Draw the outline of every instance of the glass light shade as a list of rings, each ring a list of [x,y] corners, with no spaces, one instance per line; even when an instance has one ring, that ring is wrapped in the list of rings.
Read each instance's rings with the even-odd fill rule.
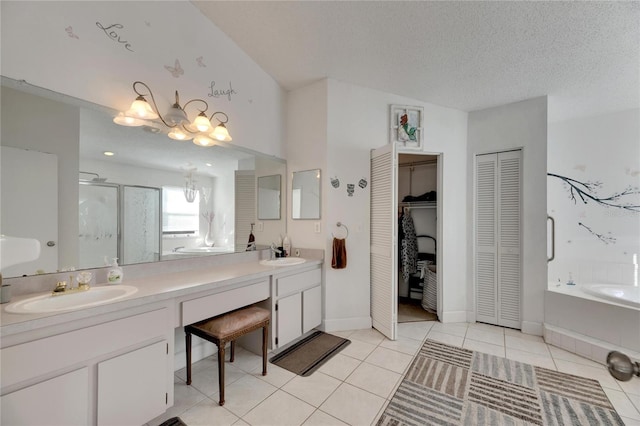
[[[188,118],[185,112],[178,104],[174,104],[169,110],[163,117],[166,123],[170,125],[178,125],[184,122],[188,122]]]
[[[126,116],[124,113],[120,112],[115,118],[114,116],[113,122],[119,125],[126,126],[135,127],[144,125],[146,123],[140,119],[133,117]]]
[[[219,141],[223,141],[228,142],[232,141],[232,139],[227,130],[225,125],[221,122],[214,130],[210,135],[210,136]]]
[[[215,142],[205,134],[199,134],[193,139],[193,143],[197,145],[205,147],[212,146],[216,143]]]
[[[144,119],[153,120],[159,117],[157,113],[153,111],[151,106],[143,97],[139,96],[131,105],[130,109],[124,114],[125,116]]]
[[[175,127],[170,130],[168,134],[168,137],[172,139],[182,141],[186,141],[192,139],[192,136],[186,133],[179,127]]]
[[[202,112],[194,119],[193,123],[191,123],[193,127],[195,127],[198,131],[203,132],[207,132],[211,131],[211,124],[204,112]]]

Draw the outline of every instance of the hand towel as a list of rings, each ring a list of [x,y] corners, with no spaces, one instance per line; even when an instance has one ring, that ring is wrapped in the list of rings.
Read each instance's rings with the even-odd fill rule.
[[[342,269],[346,268],[347,264],[346,239],[333,238],[333,254],[332,261],[331,265],[333,269]]]

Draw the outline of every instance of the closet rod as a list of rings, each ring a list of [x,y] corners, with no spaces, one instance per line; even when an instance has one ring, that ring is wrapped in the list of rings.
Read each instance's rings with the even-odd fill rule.
[[[420,166],[433,165],[437,164],[437,160],[425,160],[423,161],[415,162],[399,164],[398,167],[411,167]]]

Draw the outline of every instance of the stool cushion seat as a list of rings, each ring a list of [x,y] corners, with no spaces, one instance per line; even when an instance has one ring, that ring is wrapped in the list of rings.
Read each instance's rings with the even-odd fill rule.
[[[192,325],[192,326],[212,335],[221,340],[225,340],[228,337],[248,327],[266,320],[271,316],[268,310],[255,306],[238,310],[210,319]]]

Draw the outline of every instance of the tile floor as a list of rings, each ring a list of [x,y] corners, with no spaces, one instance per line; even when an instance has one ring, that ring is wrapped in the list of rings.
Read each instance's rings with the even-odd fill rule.
[[[640,425],[640,378],[620,383],[611,377],[604,366],[545,343],[541,337],[526,335],[514,330],[482,324],[424,322],[398,323],[399,339],[391,342],[374,329],[333,333],[352,340],[350,344],[309,377],[304,378],[269,363],[267,376],[261,376],[261,357],[242,349],[237,350],[235,363],[226,365],[226,402],[223,408],[218,405],[217,368],[215,357],[208,357],[193,365],[193,386],[185,386],[185,369],[175,371],[175,404],[166,413],[150,422],[148,426],[156,426],[171,417],[178,416],[189,426],[212,425],[369,425],[375,422],[392,396],[411,360],[426,338],[556,370],[599,380],[612,403],[627,425]]]

